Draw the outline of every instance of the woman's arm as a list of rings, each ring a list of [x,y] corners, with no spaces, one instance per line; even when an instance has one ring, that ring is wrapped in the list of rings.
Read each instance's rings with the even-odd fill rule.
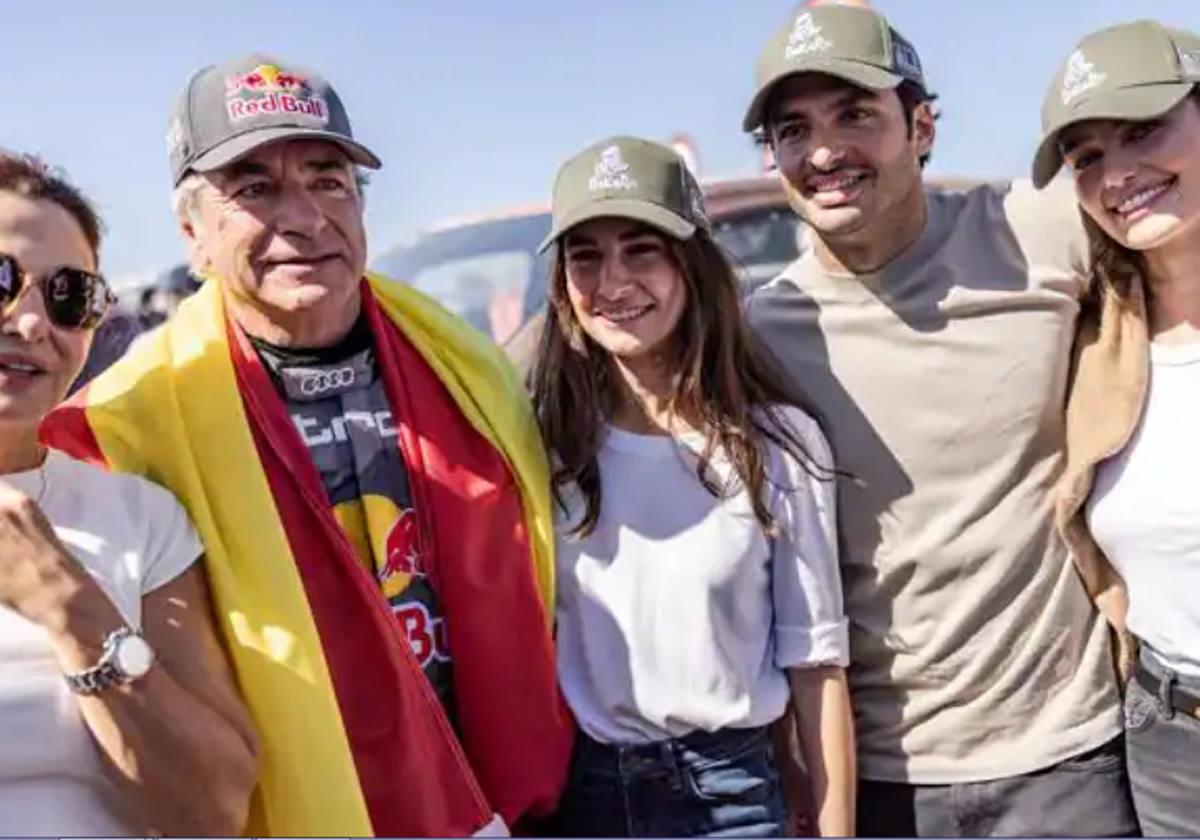
[[[79,707],[121,797],[125,817],[144,831],[190,835],[235,835],[243,829],[257,775],[257,741],[217,638],[201,567],[197,565],[144,598],[142,634],[157,653],[157,661],[145,677],[130,684],[110,687],[93,696],[78,696]],[[64,673],[75,673],[97,665],[105,637],[126,623],[107,596],[62,545],[34,501],[0,481],[0,601],[43,627],[48,633]]]
[[[129,818],[137,825],[168,834],[235,836],[243,831],[258,773],[258,743],[249,716],[236,690],[230,669],[215,632],[202,566],[197,565],[143,599],[143,635],[156,653],[156,663],[142,680],[78,698],[81,712],[103,755],[109,777],[124,796]],[[65,672],[79,671],[95,664],[100,653],[68,632],[55,635],[55,646]]]
[[[844,670],[836,665],[789,669],[788,674],[800,743],[800,747],[811,788],[811,800],[817,812],[817,826],[821,836],[853,836],[855,831],[856,787],[856,768],[853,720]]]
[[[817,828],[822,835],[853,835],[855,822],[856,766],[853,721],[844,669],[849,660],[848,624],[844,611],[838,558],[836,487],[832,479],[803,470],[793,458],[782,461],[790,470],[778,484],[787,490],[780,493],[775,510],[780,533],[773,542],[772,582],[775,622],[776,663],[787,674],[800,754],[812,795],[807,797],[816,813]],[[826,470],[834,466],[829,446],[815,421],[794,410],[789,417],[810,458]]]

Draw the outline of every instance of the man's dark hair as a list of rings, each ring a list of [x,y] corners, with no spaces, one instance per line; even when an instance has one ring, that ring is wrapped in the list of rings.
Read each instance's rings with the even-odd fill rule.
[[[98,214],[88,199],[60,173],[35,156],[0,151],[0,191],[9,192],[34,200],[43,200],[55,203],[71,215],[79,225],[94,256],[98,258],[99,249],[103,226]]]
[[[905,118],[908,134],[911,137],[914,128],[915,112],[920,105],[928,103],[933,113],[933,117],[935,121],[941,117],[940,110],[934,107],[938,94],[927,91],[921,85],[908,80],[901,82],[896,91],[901,103]],[[923,170],[931,158],[932,150],[919,157],[919,164]]]

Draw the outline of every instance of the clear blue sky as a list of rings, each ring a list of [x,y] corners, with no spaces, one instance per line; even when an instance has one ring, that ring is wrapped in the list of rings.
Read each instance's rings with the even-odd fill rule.
[[[347,104],[357,136],[372,147],[386,163],[369,189],[367,219],[373,255],[441,218],[545,199],[560,160],[606,134],[629,132],[664,140],[681,129],[696,138],[705,175],[739,175],[755,171],[757,154],[739,127],[759,49],[797,3],[793,0],[503,0],[202,0],[185,3],[126,0],[2,0],[5,36],[0,81],[0,146],[39,153],[62,167],[99,203],[108,225],[104,269],[117,280],[167,267],[183,257],[168,206],[165,125],[173,100],[194,68],[251,51],[266,51],[318,70],[331,79]],[[1036,138],[1039,103],[1053,70],[1078,37],[1103,26],[1143,15],[1200,32],[1200,0],[874,0],[917,47],[944,112],[931,173],[1000,177],[1025,173]]]

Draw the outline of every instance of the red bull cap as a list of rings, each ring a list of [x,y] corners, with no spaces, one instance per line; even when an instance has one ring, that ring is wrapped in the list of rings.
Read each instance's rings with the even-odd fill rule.
[[[287,139],[327,140],[340,146],[356,164],[377,170],[382,163],[369,149],[354,139],[350,123],[341,99],[326,80],[313,72],[257,53],[219,65],[204,67],[191,77],[178,102],[169,127],[167,140],[173,181],[176,185],[190,172],[205,172],[218,169],[269,143]]]

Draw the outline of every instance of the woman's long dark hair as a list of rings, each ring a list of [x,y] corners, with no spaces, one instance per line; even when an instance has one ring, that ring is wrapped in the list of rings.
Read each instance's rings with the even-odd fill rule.
[[[700,228],[686,242],[663,236],[671,259],[687,284],[687,300],[666,361],[675,376],[668,414],[698,423],[705,440],[696,469],[698,481],[715,497],[725,496],[737,486],[718,486],[707,467],[718,451],[727,457],[740,486],[747,490],[757,520],[769,536],[778,533],[766,499],[766,443],[775,444],[813,476],[828,479],[835,474],[831,464],[816,464],[789,423],[776,412],[776,405],[801,406],[800,395],[789,386],[766,349],[750,331],[742,315],[738,279],[732,265],[706,229]],[[618,405],[612,356],[587,336],[578,322],[567,295],[565,254],[560,242],[551,274],[548,311],[531,377],[535,412],[546,443],[556,460],[551,483],[561,506],[565,489],[574,483],[585,501],[584,515],[573,531],[577,537],[589,535],[600,517],[601,482],[597,459],[605,427]]]

